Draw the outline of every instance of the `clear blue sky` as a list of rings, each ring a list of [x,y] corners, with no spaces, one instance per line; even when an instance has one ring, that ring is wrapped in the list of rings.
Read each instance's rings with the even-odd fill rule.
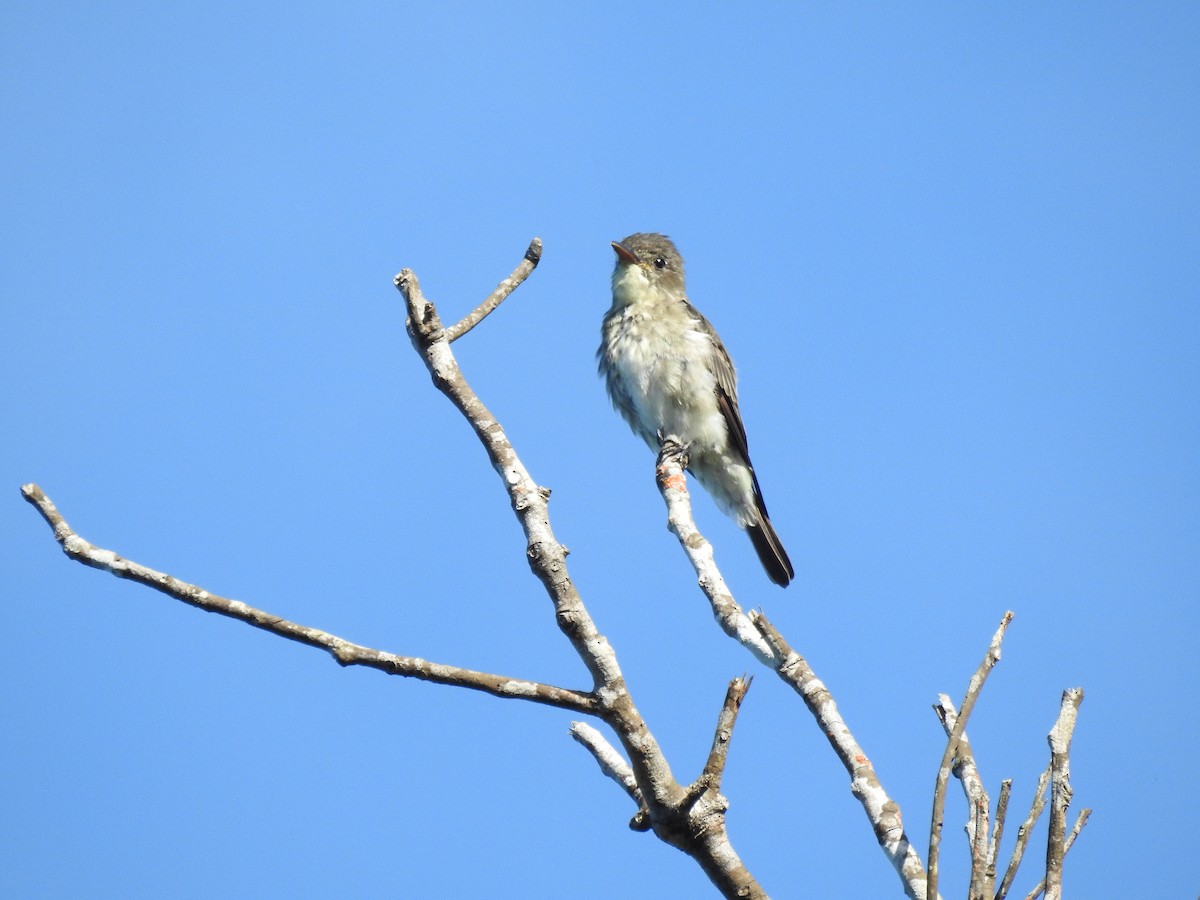
[[[695,512],[742,604],[763,607],[826,681],[923,847],[942,735],[929,706],[941,690],[959,698],[1005,608],[1018,615],[969,729],[988,787],[1015,778],[1010,840],[1033,792],[1062,688],[1086,688],[1073,754],[1075,805],[1097,810],[1066,865],[1073,896],[1194,897],[1200,888],[1188,822],[1200,801],[1197,646],[1200,623],[1200,10],[1193,4],[816,5],[448,4],[7,4],[0,13],[2,250],[0,541],[3,712],[0,895],[20,897],[400,896],[585,898],[706,896],[707,882],[689,859],[625,825],[635,810],[567,735],[568,713],[333,666],[329,658],[67,561],[17,486],[37,480],[83,536],[138,561],[301,622],[394,652],[584,688],[586,674],[558,633],[500,486],[466,425],[432,387],[406,336],[393,274],[409,265],[449,320],[473,307],[541,235],[545,261],[525,286],[455,351],[537,479],[554,490],[551,513],[577,583],[681,779],[699,772],[726,682],[755,664],[717,630],[665,523],[648,453],[611,411],[593,365],[616,239],[639,229],[671,233],[688,261],[690,296],[719,328],[740,370],[743,409],[764,491],[799,575],[787,592],[767,583],[746,539],[703,497]],[[774,897],[876,898],[899,890],[838,765],[797,698],[764,672],[743,707],[726,780],[733,842]],[[962,895],[964,805],[952,792],[943,855],[946,896]],[[1041,849],[1032,850],[1016,892],[1029,890]]]

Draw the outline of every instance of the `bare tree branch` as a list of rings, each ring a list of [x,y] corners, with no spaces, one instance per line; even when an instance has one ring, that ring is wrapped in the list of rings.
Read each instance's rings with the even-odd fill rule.
[[[1001,844],[1011,793],[1012,779],[1004,779],[1001,783],[996,812],[994,818],[993,831],[988,851],[986,891],[989,896],[994,895],[999,848]]]
[[[330,653],[339,664],[367,666],[388,673],[566,709],[598,718],[614,730],[624,755],[590,724],[573,722],[569,734],[589,751],[600,767],[639,807],[629,826],[648,831],[692,857],[724,896],[760,900],[767,896],[729,842],[724,816],[729,804],[720,789],[738,713],[752,679],[746,675],[730,682],[705,767],[687,788],[674,778],[665,755],[636,707],[614,651],[591,618],[567,572],[566,551],[551,531],[548,508],[549,490],[534,483],[496,419],[470,388],[449,345],[476,326],[524,281],[540,261],[542,244],[534,237],[522,261],[481,305],[447,329],[412,271],[404,268],[394,280],[406,303],[408,332],[435,385],[470,423],[503,484],[525,536],[527,561],[553,603],[557,624],[592,676],[592,690],[581,691],[406,657],[362,646],[218,595],[95,546],[78,536],[36,484],[23,485],[22,493],[49,524],[68,558],[146,585],[177,600]],[[720,626],[799,694],[851,777],[851,793],[859,800],[880,845],[900,877],[906,895],[914,900],[937,897],[938,853],[946,788],[952,763],[972,809],[967,828],[972,854],[971,899],[982,900],[991,892],[1012,782],[1003,781],[993,832],[989,843],[989,802],[964,726],[991,668],[1000,659],[1000,644],[1013,613],[1006,613],[957,713],[945,694],[936,708],[949,737],[935,792],[928,873],[904,831],[899,807],[885,791],[870,761],[852,735],[828,689],[761,611],[744,612],[725,585],[710,545],[694,526],[685,476],[686,449],[670,435],[663,436],[655,474],[668,511],[668,524],[695,568],[700,585]],[[1043,804],[1046,784],[1054,780],[1046,879],[1029,898],[1045,890],[1048,898],[1061,900],[1062,861],[1091,812],[1084,809],[1069,837],[1063,835],[1070,797],[1069,748],[1082,690],[1065,691],[1059,717],[1049,736],[1052,754],[996,899],[1004,899]]]
[[[65,552],[74,560],[139,582],[189,604],[236,619],[285,638],[328,650],[341,665],[364,665],[392,673],[484,691],[499,696],[538,702],[596,716],[615,730],[629,759],[628,765],[579,728],[574,732],[625,788],[625,772],[631,772],[647,823],[659,838],[691,855],[725,897],[763,898],[767,896],[730,845],[725,824],[726,800],[715,790],[706,789],[691,797],[673,776],[664,754],[633,702],[613,649],[595,626],[568,575],[564,549],[555,538],[548,519],[548,491],[533,482],[495,418],[470,388],[450,349],[450,338],[460,335],[484,317],[528,275],[540,257],[540,241],[535,238],[518,268],[480,307],[451,331],[443,328],[434,305],[424,297],[414,274],[406,268],[394,280],[406,303],[408,334],[438,389],[448,397],[470,423],[502,481],[525,534],[528,563],[553,601],[557,624],[591,674],[594,691],[582,692],[403,657],[356,645],[322,631],[294,623],[140,565],[87,542],[73,532],[48,498],[34,485],[25,485],[24,494],[52,527]]]
[[[1034,797],[1028,815],[1018,830],[1018,835],[1010,861],[1000,887],[996,895],[996,900],[1004,900],[1010,889],[1037,821],[1044,807],[1046,788],[1049,782],[1051,774],[1049,766],[1039,777]]]
[[[323,631],[294,623],[148,568],[88,543],[73,532],[49,499],[34,485],[25,485],[23,493],[49,523],[67,555],[80,562],[141,583],[191,605],[234,618],[281,637],[328,650],[341,665],[365,665],[387,672],[488,692],[498,696],[542,703],[598,717],[615,730],[629,760],[627,765],[584,730],[573,731],[625,788],[625,773],[631,773],[644,813],[636,816],[662,840],[690,854],[724,896],[759,900],[767,895],[741,861],[729,841],[725,823],[726,799],[710,788],[691,796],[672,774],[665,756],[634,704],[612,647],[596,628],[571,581],[565,563],[566,552],[550,529],[547,504],[549,491],[533,482],[499,424],[470,388],[449,347],[450,332],[443,328],[435,307],[422,294],[415,275],[406,268],[394,280],[406,303],[408,332],[436,387],[450,399],[472,426],[503,483],[526,538],[527,560],[552,600],[557,623],[592,676],[594,691],[582,692],[403,657],[357,645]],[[483,317],[527,275],[539,257],[540,241],[533,241],[523,263],[457,333]]]
[[[900,807],[886,792],[871,762],[843,719],[832,695],[815,673],[805,658],[791,648],[762,612],[751,613],[754,623],[780,661],[774,669],[780,677],[799,694],[851,778],[851,792],[862,805],[881,848],[901,879],[906,896],[914,900],[935,896],[926,892],[926,873],[919,856],[905,834]]]
[[[570,736],[591,752],[604,774],[618,784],[640,808],[644,804],[633,773],[623,757],[603,736],[598,730],[585,722],[572,722],[569,732]]]
[[[698,780],[715,790],[720,788],[726,763],[729,745],[740,708],[753,680],[753,676],[743,676],[732,680],[729,684],[715,731],[713,743],[705,766]]]
[[[594,695],[546,684],[502,676],[385,652],[356,644],[321,630],[289,621],[236,600],[226,598],[93,545],[75,533],[52,502],[36,484],[25,484],[21,489],[24,497],[40,512],[67,556],[78,562],[145,585],[192,606],[235,619],[278,636],[328,651],[341,666],[364,666],[390,674],[481,691],[499,697],[525,700],[594,715],[599,705]]]
[[[527,249],[523,259],[508,278],[504,279],[484,301],[474,310],[457,323],[446,330],[448,340],[452,342],[466,334],[504,301],[528,276],[539,263],[542,252],[542,241],[535,236]]]
[[[937,897],[937,862],[946,786],[953,761],[972,809],[967,828],[972,857],[971,898],[990,896],[995,884],[997,856],[1011,790],[1011,780],[1003,781],[994,831],[989,842],[990,800],[979,776],[969,741],[964,739],[965,723],[991,670],[1000,658],[1000,644],[1014,613],[1006,612],[990,643],[986,656],[971,680],[959,714],[947,696],[938,707],[949,736],[935,791],[928,874],[904,833],[900,810],[883,788],[869,760],[842,719],[833,698],[803,657],[794,651],[761,612],[745,613],[734,599],[718,569],[712,547],[699,532],[692,517],[685,473],[687,451],[673,435],[660,436],[661,444],[656,470],[657,483],[668,510],[668,529],[674,533],[698,575],[698,581],[721,628],[772,669],[801,695],[852,778],[852,792],[860,800],[881,846],[901,878],[907,897]],[[1019,844],[1002,889],[1006,893],[1033,824],[1031,820],[1019,832]],[[759,633],[761,643],[747,627],[749,623]]]
[[[775,669],[778,662],[752,622],[732,596],[716,564],[712,545],[699,533],[692,516],[686,480],[684,473],[686,451],[677,438],[663,436],[656,468],[656,480],[668,508],[668,529],[675,534],[697,573],[700,586],[710,602],[714,617],[725,633],[748,649],[763,664]]]
[[[567,573],[565,549],[558,543],[550,527],[546,491],[533,482],[498,422],[469,386],[450,349],[449,338],[432,303],[424,296],[414,273],[406,268],[396,276],[395,283],[405,300],[408,315],[406,325],[414,347],[425,362],[435,385],[469,421],[506,489],[526,537],[528,562],[554,603],[557,624],[594,677],[594,693],[600,703],[596,714],[614,730],[625,750],[653,830],[659,838],[691,855],[717,887],[727,897],[766,898],[766,894],[733,850],[725,826],[726,801],[715,791],[707,791],[693,803],[674,777],[658,743],[637,710],[613,650],[593,622]]]
[[[1062,867],[1065,854],[1064,836],[1067,810],[1073,793],[1070,785],[1069,752],[1079,707],[1083,699],[1083,688],[1072,688],[1063,692],[1059,715],[1048,736],[1051,753],[1051,802],[1045,884],[1045,893],[1047,900],[1060,900],[1062,891]]]
[[[678,441],[664,435],[655,474],[668,511],[668,528],[674,533],[699,576],[699,584],[710,603],[716,620],[727,634],[741,644],[799,694],[851,778],[851,793],[859,800],[869,820],[878,843],[900,877],[907,897],[917,900],[925,898],[925,870],[918,855],[905,834],[899,805],[886,793],[870,761],[844,721],[830,692],[801,655],[795,652],[761,612],[744,613],[728,589],[716,565],[712,547],[697,529],[692,514],[684,470],[683,451]]]
[[[990,801],[983,784],[966,731],[962,730],[951,770],[962,785],[969,809],[966,831],[972,865],[968,895],[971,900],[981,900],[990,893],[986,881],[989,831]],[[948,695],[939,693],[939,702],[933,706],[948,737],[953,733],[958,715],[953,703]]]
[[[936,895],[938,876],[938,859],[946,789],[952,763],[968,718],[991,670],[999,660],[1002,638],[1014,614],[1010,611],[1005,613],[981,664],[971,679],[957,718],[951,731],[938,773],[935,788],[928,857],[927,892],[931,896]]]
[[[1080,811],[1075,824],[1071,832],[1066,838],[1063,849],[1063,858],[1068,853],[1082,829],[1086,824],[1092,812],[1091,808],[1086,808]],[[1026,897],[1025,900],[1035,900],[1045,892],[1046,882],[1044,878]]]

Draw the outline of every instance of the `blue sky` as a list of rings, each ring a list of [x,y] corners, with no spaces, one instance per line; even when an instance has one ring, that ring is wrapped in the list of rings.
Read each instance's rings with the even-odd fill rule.
[[[502,309],[454,347],[470,381],[504,425],[534,477],[554,490],[550,515],[586,604],[616,649],[639,705],[683,780],[700,771],[726,682],[755,664],[714,627],[652,483],[652,457],[609,409],[593,360],[616,239],[639,229],[671,233],[687,259],[690,296],[720,330],[739,368],[743,410],[763,490],[799,575],[787,592],[766,582],[746,538],[698,494],[695,513],[741,603],[763,607],[828,684],[922,848],[943,737],[929,706],[942,690],[959,699],[1005,609],[1017,615],[969,730],[987,786],[1015,779],[1010,843],[1047,756],[1046,737],[1064,687],[1086,688],[1072,758],[1076,808],[1097,810],[1066,864],[1074,895],[1196,896],[1194,845],[1182,826],[1199,800],[1196,641],[1200,619],[1200,69],[1200,11],[1192,4],[825,5],[339,4],[11,4],[0,12],[3,246],[0,544],[3,710],[0,894],[25,897],[394,896],[523,897],[706,896],[707,882],[688,858],[625,826],[634,809],[568,736],[568,713],[336,667],[328,658],[67,561],[17,486],[38,481],[84,538],[206,588],[381,649],[580,688],[587,683],[524,560],[521,534],[479,446],[412,354],[391,276],[409,265],[449,321],[471,309],[541,236],[544,263]],[[796,698],[764,672],[744,703],[726,774],[731,840],[773,896],[894,897],[899,889],[830,750]],[[949,795],[942,889],[959,897],[965,869],[962,796]],[[1031,851],[1015,892],[1029,890],[1041,849]]]

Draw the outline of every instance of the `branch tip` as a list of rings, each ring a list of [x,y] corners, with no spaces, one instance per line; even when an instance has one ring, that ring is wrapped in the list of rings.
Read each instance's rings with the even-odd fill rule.
[[[741,706],[753,678],[744,674],[730,681],[718,718],[710,753],[701,774],[688,789],[686,802],[691,805],[707,790],[719,791],[727,760],[728,750]]]
[[[54,536],[69,557],[81,563],[142,584],[183,603],[237,620],[256,628],[305,645],[327,651],[341,666],[359,665],[391,674],[481,691],[498,697],[531,701],[594,715],[598,705],[593,694],[541,683],[441,664],[433,664],[423,659],[397,655],[356,644],[322,630],[290,621],[239,601],[222,596],[135,562],[116,553],[93,545],[74,532],[50,499],[35,485],[29,484],[22,491],[53,529]]]
[[[539,263],[542,253],[542,242],[536,236],[530,243],[521,260],[509,277],[500,282],[483,302],[464,318],[446,330],[447,339],[452,342],[463,336],[470,331],[499,306],[516,288],[520,286]]]
[[[1012,611],[1006,611],[990,642],[984,657],[969,683],[968,688],[951,729],[936,779],[931,819],[926,878],[926,894],[930,897],[937,897],[938,864],[946,787],[954,761],[959,752],[961,739],[968,719],[991,670],[1000,659],[1000,646],[1006,630],[1013,617]]]

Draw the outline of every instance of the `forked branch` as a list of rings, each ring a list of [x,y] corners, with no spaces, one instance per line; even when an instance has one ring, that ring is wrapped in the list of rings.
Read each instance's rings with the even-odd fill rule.
[[[385,672],[561,708],[600,719],[614,731],[621,751],[591,725],[575,721],[570,732],[639,808],[630,827],[649,831],[693,857],[725,897],[766,898],[766,893],[743,864],[728,839],[724,815],[728,804],[720,792],[732,732],[751,679],[743,676],[730,682],[705,767],[692,785],[682,786],[674,777],[663,752],[636,707],[614,651],[591,618],[567,572],[566,553],[549,526],[548,491],[532,480],[501,426],[467,382],[449,346],[497,308],[533,272],[541,257],[541,240],[534,238],[518,266],[478,307],[453,326],[445,327],[410,269],[401,270],[394,281],[406,304],[408,333],[435,385],[470,423],[503,484],[525,536],[527,561],[553,603],[556,622],[591,675],[592,688],[584,691],[452,666],[373,649],[226,598],[95,546],[75,533],[45,494],[33,483],[22,487],[23,494],[49,524],[66,554],[76,561],[149,586],[177,600],[330,653],[339,664],[368,666]],[[988,673],[999,657],[1001,639],[1012,614],[1006,614],[958,712],[946,697],[941,712],[949,735],[935,794],[928,874],[904,831],[899,807],[885,791],[868,757],[850,732],[825,684],[761,612],[744,612],[724,582],[710,546],[694,525],[684,470],[684,450],[674,438],[664,435],[655,473],[668,510],[668,521],[694,568],[719,626],[799,694],[851,778],[851,788],[910,899],[937,897],[937,855],[946,782],[953,762],[972,804],[973,895],[991,888],[1011,782],[1005,782],[990,842],[987,799],[963,728]],[[1051,825],[1045,891],[1056,900],[1060,894],[1062,860],[1091,811],[1084,810],[1069,837],[1063,835],[1070,796],[1068,753],[1081,691],[1068,691],[1050,740],[1052,756],[997,897],[1005,895],[1041,806],[1046,782],[1053,781]]]
[[[1074,687],[1063,692],[1059,715],[1048,736],[1051,753],[1051,802],[1045,884],[1045,893],[1047,900],[1060,900],[1062,891],[1062,869],[1066,848],[1065,840],[1066,816],[1072,795],[1070,783],[1069,752],[1079,707],[1083,699],[1083,689]]]
[[[968,803],[967,835],[971,862],[970,886],[968,893],[969,900],[980,900],[991,897],[992,891],[987,879],[988,865],[990,800],[984,787],[966,731],[962,730],[959,739],[951,772],[959,779]],[[953,734],[958,717],[957,711],[948,695],[941,694],[934,708],[948,737]]]
[[[529,565],[550,596],[558,625],[594,678],[594,692],[600,702],[596,715],[613,729],[625,752],[644,811],[634,818],[651,828],[659,838],[691,855],[723,894],[730,897],[758,898],[767,896],[733,850],[724,824],[725,802],[715,790],[691,798],[674,777],[663,753],[634,703],[614,651],[593,622],[568,574],[565,551],[550,529],[547,493],[530,477],[500,425],[470,387],[450,349],[450,334],[442,326],[434,305],[424,296],[414,273],[405,268],[394,281],[404,298],[408,314],[406,324],[414,347],[425,363],[436,386],[469,421],[502,481],[525,534]],[[576,730],[575,734],[606,769],[620,773],[620,768],[596,752],[597,743]]]
[[[443,328],[435,306],[423,295],[415,275],[406,268],[394,280],[406,303],[408,335],[439,390],[446,395],[472,426],[504,486],[526,538],[528,564],[551,598],[556,621],[592,677],[593,690],[581,691],[430,662],[364,647],[318,629],[295,623],[141,565],[88,542],[75,533],[37,485],[25,485],[23,493],[49,523],[67,555],[76,561],[149,586],[179,601],[238,620],[284,638],[329,651],[341,665],[363,665],[387,672],[557,707],[597,717],[613,728],[627,756],[628,762],[594,730],[577,723],[571,734],[588,748],[601,766],[642,807],[644,824],[660,838],[692,856],[726,897],[765,898],[766,894],[741,861],[729,842],[724,819],[726,803],[717,790],[707,787],[691,794],[674,778],[659,745],[635,705],[612,648],[593,623],[566,570],[566,552],[551,532],[547,504],[549,492],[533,481],[495,417],[470,388],[450,349],[450,343],[482,320],[530,274],[540,258],[541,242],[534,238],[518,268],[479,307],[452,328]]]
[[[1000,659],[1002,638],[1014,615],[1010,610],[1004,616],[989,645],[988,651],[976,672],[972,677],[950,734],[936,779],[928,856],[928,895],[935,896],[937,891],[938,873],[938,861],[946,788],[952,764],[959,747],[960,739],[966,724],[990,671]]]
[[[696,570],[700,587],[709,602],[714,617],[723,630],[779,676],[782,681],[798,693],[851,778],[851,792],[861,804],[879,844],[900,878],[906,895],[914,900],[925,897],[925,870],[918,855],[906,836],[898,804],[887,794],[871,762],[842,717],[833,696],[802,655],[796,652],[761,612],[745,613],[729,591],[717,566],[711,544],[699,532],[692,514],[680,444],[669,436],[664,436],[656,468],[657,482],[668,511],[668,525]]]

